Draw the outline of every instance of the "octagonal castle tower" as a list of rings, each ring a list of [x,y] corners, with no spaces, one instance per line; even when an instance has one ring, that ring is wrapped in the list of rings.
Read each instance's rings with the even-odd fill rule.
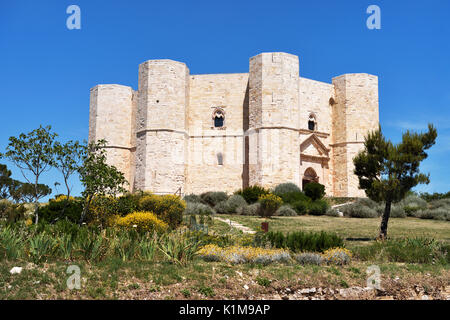
[[[89,132],[89,141],[104,139],[108,141],[108,162],[123,172],[130,185],[130,191],[147,190],[158,194],[181,193],[199,193],[207,191],[221,191],[232,192],[243,187],[256,184],[269,187],[285,182],[293,182],[303,188],[306,183],[316,181],[325,185],[327,194],[331,196],[350,197],[364,196],[364,192],[358,188],[358,179],[353,173],[353,158],[362,147],[367,132],[378,129],[378,77],[364,73],[347,74],[334,78],[330,84],[300,77],[298,56],[278,52],[260,54],[250,58],[249,73],[190,75],[186,64],[170,60],[149,60],[139,66],[139,91],[120,85],[99,85],[91,89]]]

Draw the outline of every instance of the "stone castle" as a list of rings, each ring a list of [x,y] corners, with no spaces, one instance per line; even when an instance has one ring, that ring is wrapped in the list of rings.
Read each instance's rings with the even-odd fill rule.
[[[183,194],[217,191],[232,192],[243,187],[256,184],[269,187],[285,182],[292,182],[303,188],[306,183],[315,181],[325,185],[327,195],[341,197],[364,197],[364,192],[358,188],[358,179],[353,173],[353,158],[363,146],[364,138],[369,131],[377,129],[379,122],[378,99],[378,77],[364,73],[346,74],[333,78],[331,84],[299,77],[299,57],[286,53],[260,53],[249,60],[249,73],[191,75],[187,66],[183,63],[171,60],[149,60],[139,65],[139,87],[137,92],[130,87],[114,84],[98,85],[91,89],[90,98],[89,141],[104,139],[108,141],[108,161],[124,173],[131,190],[147,190],[159,194],[179,192]]]

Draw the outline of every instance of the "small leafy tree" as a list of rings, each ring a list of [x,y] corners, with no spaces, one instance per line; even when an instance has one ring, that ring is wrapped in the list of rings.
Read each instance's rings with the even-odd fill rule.
[[[435,144],[437,132],[433,125],[429,124],[427,133],[417,133],[406,131],[402,136],[402,142],[395,145],[384,137],[380,128],[376,131],[371,133],[365,138],[364,149],[353,159],[355,167],[354,173],[358,176],[360,188],[364,189],[368,197],[373,200],[378,202],[385,201],[385,207],[380,227],[379,238],[384,240],[387,236],[387,229],[392,203],[399,201],[404,198],[408,191],[419,183],[429,183],[429,174],[427,175],[420,173],[419,168],[421,162],[428,157],[425,151]]]
[[[48,186],[44,184],[38,184],[36,189],[34,184],[18,182],[18,186],[16,190],[16,196],[18,200],[17,202],[23,201],[24,202],[28,202],[32,203],[36,197],[40,199],[52,193],[52,189]]]
[[[82,164],[78,169],[80,180],[84,187],[82,194],[85,200],[83,211],[80,220],[80,225],[84,220],[94,196],[115,195],[126,192],[124,186],[127,182],[122,172],[121,172],[114,166],[107,164],[107,156],[105,147],[107,143],[105,140],[99,140],[96,142],[91,142],[83,147]]]
[[[60,216],[64,216],[64,213],[69,201],[71,189],[72,188],[69,184],[69,179],[72,175],[78,171],[81,158],[83,153],[83,149],[79,142],[71,140],[63,144],[56,142],[54,146],[54,151],[55,157],[54,166],[61,172],[67,192],[67,196]],[[55,183],[56,188],[57,183]]]
[[[8,170],[6,165],[0,164],[0,199],[5,199],[9,197],[9,190],[13,181],[11,177],[12,174],[10,170]]]
[[[10,137],[8,146],[6,148],[6,152],[4,156],[16,165],[21,171],[26,181],[34,186],[35,219],[35,223],[38,224],[38,202],[43,194],[39,189],[39,179],[43,173],[49,170],[53,164],[54,146],[54,141],[57,134],[51,132],[51,126],[41,127],[26,134],[22,133],[17,137]],[[25,172],[31,174],[30,179]]]

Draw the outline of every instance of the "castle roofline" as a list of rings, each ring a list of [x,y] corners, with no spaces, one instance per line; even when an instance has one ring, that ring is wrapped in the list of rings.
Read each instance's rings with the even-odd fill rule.
[[[378,78],[378,76],[372,74],[366,73],[345,73],[347,74],[343,74],[332,78],[332,80],[345,77],[352,76],[363,75],[371,77]]]

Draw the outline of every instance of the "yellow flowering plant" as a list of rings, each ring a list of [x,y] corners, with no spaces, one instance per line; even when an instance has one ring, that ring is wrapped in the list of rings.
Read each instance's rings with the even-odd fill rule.
[[[168,230],[169,227],[168,224],[158,218],[154,213],[150,212],[140,211],[142,212],[134,212],[123,217],[117,217],[112,221],[116,226],[121,227],[128,229],[135,229],[140,232],[150,232],[155,231],[159,233],[162,233]]]

